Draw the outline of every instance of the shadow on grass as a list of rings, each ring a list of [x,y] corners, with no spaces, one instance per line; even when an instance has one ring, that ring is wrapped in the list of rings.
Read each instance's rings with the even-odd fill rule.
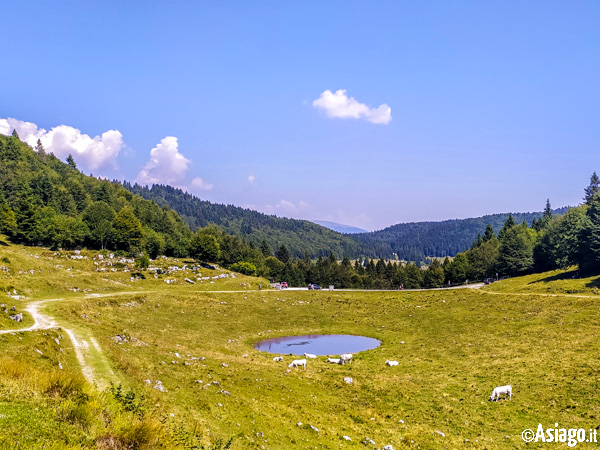
[[[1,238],[0,241],[0,246],[8,246],[11,244],[9,244],[3,240]]]
[[[529,282],[528,285],[534,285],[540,283],[547,283],[555,281],[579,278],[579,272],[576,268],[567,272],[562,273],[547,277],[542,279]]]
[[[600,276],[597,277],[586,284],[586,287],[592,288],[596,288],[600,289]]]

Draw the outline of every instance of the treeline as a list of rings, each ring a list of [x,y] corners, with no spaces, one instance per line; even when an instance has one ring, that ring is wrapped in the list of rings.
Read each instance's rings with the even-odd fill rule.
[[[478,234],[482,232],[489,223],[496,233],[502,228],[509,215],[510,214],[494,214],[476,218],[449,220],[438,222],[421,222],[397,224],[375,232],[356,234],[352,236],[361,246],[362,255],[372,258],[396,259],[411,261],[425,261],[426,257],[440,257],[453,256],[468,249]],[[518,224],[524,221],[530,225],[542,216],[542,212],[512,214],[513,218]],[[552,212],[558,214],[564,213],[567,208],[562,208]]]
[[[35,151],[19,140],[18,134],[14,131],[12,136],[0,135],[0,233],[6,235],[14,242],[29,245],[40,245],[56,248],[72,249],[83,247],[102,249],[108,248],[129,253],[145,252],[154,257],[159,254],[182,256],[188,254],[189,240],[192,234],[187,226],[175,212],[132,194],[118,183],[87,176],[78,171],[74,159],[69,156],[67,165],[51,154],[47,154],[39,140]]]
[[[584,204],[571,208],[561,215],[553,214],[548,200],[542,218],[534,220],[530,228],[525,222],[518,225],[510,215],[497,237],[489,224],[483,236],[479,234],[475,241],[467,251],[460,253],[451,261],[444,264],[447,279],[454,280],[492,278],[496,276],[512,276],[557,269],[565,269],[576,265],[582,274],[600,274],[600,181],[595,171],[585,189]]]
[[[361,254],[361,245],[350,237],[305,220],[282,218],[231,205],[215,204],[198,198],[177,188],[161,185],[154,185],[150,187],[124,182],[123,186],[133,193],[175,210],[194,231],[212,224],[220,227],[225,231],[257,246],[264,241],[274,249],[284,244],[293,257],[301,258],[305,255],[314,258],[329,255],[331,251],[340,256],[356,257]]]

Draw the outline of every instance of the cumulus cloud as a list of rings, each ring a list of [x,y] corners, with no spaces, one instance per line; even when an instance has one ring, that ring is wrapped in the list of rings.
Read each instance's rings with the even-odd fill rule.
[[[201,178],[200,177],[196,177],[191,181],[190,186],[190,190],[195,191],[203,191],[212,190],[214,185],[205,181]]]
[[[34,123],[21,121],[13,118],[0,119],[0,133],[10,135],[15,128],[21,140],[34,148],[39,138],[47,153],[52,153],[60,159],[64,160],[70,153],[80,168],[91,171],[106,167],[115,167],[117,156],[123,147],[122,134],[117,130],[108,130],[100,136],[92,137],[71,126],[61,125],[53,128],[49,131],[39,127]]]
[[[366,104],[358,102],[355,98],[347,96],[346,90],[340,89],[334,93],[329,90],[324,91],[319,98],[313,101],[313,106],[325,112],[329,118],[341,118],[364,119],[375,124],[387,124],[392,120],[391,113],[391,109],[388,105],[383,104],[376,108],[369,108]]]
[[[184,157],[179,151],[177,138],[172,136],[167,136],[154,148],[150,151],[150,159],[136,177],[136,181],[141,184],[164,184],[177,185],[183,181],[189,165],[191,161]]]
[[[249,175],[248,177],[248,181],[251,185],[252,184],[255,182],[255,176],[253,175]]]

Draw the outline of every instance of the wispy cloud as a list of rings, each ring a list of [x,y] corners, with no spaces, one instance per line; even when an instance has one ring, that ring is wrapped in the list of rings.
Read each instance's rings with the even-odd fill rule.
[[[354,97],[348,97],[345,89],[340,89],[334,93],[329,90],[324,91],[319,98],[313,101],[313,106],[325,112],[329,118],[341,118],[364,119],[375,124],[387,124],[392,120],[391,109],[387,104],[383,104],[376,108],[371,108],[365,104],[358,102]]]
[[[281,198],[276,204],[267,204],[263,205],[247,204],[243,207],[260,211],[266,214],[273,215],[296,218],[303,218],[309,217],[312,213],[312,208],[308,203],[301,201],[295,203]]]
[[[124,146],[121,133],[117,130],[108,130],[100,136],[92,137],[71,126],[60,125],[48,131],[31,122],[26,122],[12,118],[0,119],[0,134],[10,135],[15,128],[21,140],[34,148],[39,138],[47,153],[52,153],[59,158],[64,160],[71,153],[80,168],[87,171],[94,171],[100,168],[116,167],[116,158]]]

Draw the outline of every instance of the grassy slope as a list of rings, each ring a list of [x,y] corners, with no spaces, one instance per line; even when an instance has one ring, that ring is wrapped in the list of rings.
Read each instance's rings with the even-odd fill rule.
[[[594,399],[598,389],[600,310],[595,295],[598,279],[572,280],[566,275],[555,273],[502,281],[481,290],[370,293],[360,292],[256,291],[256,280],[226,279],[207,286],[223,292],[205,292],[207,285],[168,284],[153,278],[132,283],[126,274],[85,272],[87,261],[73,261],[77,281],[87,279],[87,288],[107,294],[121,290],[133,291],[128,295],[93,297],[71,292],[72,277],[27,276],[6,280],[31,297],[70,294],[67,301],[46,304],[58,320],[95,337],[112,367],[115,379],[148,398],[147,402],[171,431],[183,422],[183,430],[170,433],[171,442],[207,442],[234,437],[233,448],[349,448],[364,448],[359,442],[368,436],[380,447],[391,442],[397,450],[405,443],[423,448],[463,447],[510,448],[525,446],[520,436],[522,429],[548,426],[596,428],[600,406]],[[339,333],[360,334],[383,340],[380,348],[357,355],[354,365],[336,366],[310,360],[307,370],[286,370],[291,357],[286,356],[284,363],[274,363],[270,354],[257,352],[251,345],[261,338],[306,333]],[[27,433],[56,438],[57,434],[37,427],[33,406],[47,401],[36,397],[29,403],[18,402],[14,396],[0,404],[0,414],[20,406],[32,416],[31,425],[22,421]],[[42,250],[11,247],[13,261],[20,257],[51,270],[57,261],[26,256]],[[515,395],[512,401],[486,402],[493,386],[512,383]],[[31,344],[9,337],[14,359],[31,358]],[[89,432],[77,427],[65,431],[73,443],[82,432],[90,443]],[[118,332],[140,341],[118,344],[112,339]],[[41,410],[49,413],[43,420],[58,429],[60,422],[52,422],[55,409]],[[156,380],[161,380],[168,392],[151,389]],[[398,359],[399,367],[384,367],[385,359]],[[352,386],[343,382],[345,376],[354,377]],[[234,288],[247,288],[247,292],[226,292]],[[590,297],[567,295],[574,290]],[[5,376],[0,371],[0,383],[4,385]],[[26,364],[40,364],[35,358]]]

